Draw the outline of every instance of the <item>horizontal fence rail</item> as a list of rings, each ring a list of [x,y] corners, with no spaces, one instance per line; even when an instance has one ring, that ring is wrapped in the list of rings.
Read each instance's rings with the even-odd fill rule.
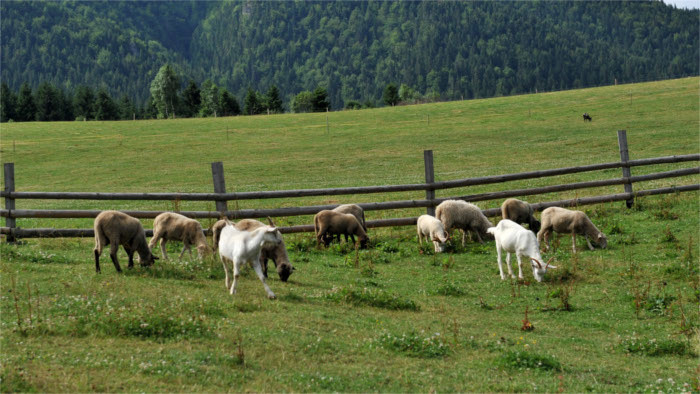
[[[520,196],[533,195],[605,186],[626,184],[636,182],[662,179],[688,175],[700,174],[700,167],[683,169],[631,177],[557,185],[527,189],[518,189],[508,191],[442,198],[430,200],[410,200],[375,203],[357,203],[366,211],[381,210],[430,207],[439,205],[443,201],[451,199],[460,199],[470,202],[485,201]],[[336,208],[339,204],[269,209],[248,209],[232,211],[226,211],[225,216],[234,219],[296,216],[315,214],[322,210]],[[27,210],[17,209],[11,210],[0,210],[0,217],[29,218],[94,218],[103,210]],[[224,215],[216,211],[179,211],[180,214],[196,219],[219,218]],[[152,219],[165,211],[135,211],[123,210],[123,212],[140,219]]]
[[[149,200],[190,201],[225,201],[259,199],[288,198],[341,195],[382,193],[412,191],[438,190],[462,187],[506,182],[510,181],[531,179],[617,168],[696,161],[700,161],[700,154],[690,154],[633,160],[625,163],[617,162],[518,173],[429,183],[380,186],[310,189],[229,193],[102,193],[80,192],[15,192],[0,191],[0,197],[16,199],[60,199],[83,200],[136,200],[145,201]]]
[[[536,203],[531,204],[534,210],[541,211],[549,207],[573,207],[619,201],[624,201],[638,197],[694,191],[700,190],[700,184],[645,190],[632,193],[622,193],[609,195]],[[44,237],[48,238],[93,237],[94,233],[93,229],[55,229],[51,228],[37,229],[28,229],[0,227],[0,234],[12,234],[18,238],[29,238]],[[417,217],[403,218],[372,220],[365,222],[368,228],[411,226],[416,225]],[[278,227],[281,233],[297,233],[314,231],[313,225],[299,225],[295,226]],[[488,217],[501,216],[500,208],[493,208],[481,211]],[[211,229],[204,229],[205,235],[211,235]],[[148,237],[152,236],[152,230],[145,230]],[[122,211],[128,214],[130,211]]]
[[[552,206],[570,207],[619,201],[626,201],[628,207],[632,206],[635,198],[644,196],[695,191],[700,190],[700,184],[694,184],[633,191],[633,183],[700,174],[700,167],[694,167],[634,176],[630,172],[631,167],[700,161],[700,154],[691,154],[629,160],[626,132],[622,130],[617,132],[621,162],[615,162],[446,181],[434,182],[432,151],[424,151],[425,171],[425,183],[379,186],[226,193],[223,166],[220,162],[212,163],[212,173],[215,193],[111,193],[61,192],[27,192],[15,191],[14,163],[4,164],[5,189],[0,194],[5,200],[5,209],[0,209],[0,216],[5,217],[6,227],[0,227],[0,234],[6,235],[7,241],[11,242],[18,238],[94,237],[94,229],[65,229],[43,228],[25,229],[17,227],[16,218],[94,218],[103,210],[62,210],[16,209],[15,201],[19,199],[115,200],[127,200],[148,201],[158,200],[183,201],[216,201],[216,211],[177,211],[183,215],[197,219],[218,219],[225,216],[231,219],[278,217],[313,215],[324,209],[333,209],[340,204],[335,204],[278,208],[228,210],[227,201],[259,199],[288,198],[416,191],[425,191],[425,199],[358,203],[365,211],[417,208],[426,208],[428,213],[434,212],[434,208],[445,200],[456,199],[472,202],[502,199],[624,184],[624,193],[564,200],[532,203],[532,207],[539,211]],[[622,178],[616,178],[449,197],[435,198],[435,191],[462,187],[491,184],[611,169],[622,168]],[[372,228],[416,225],[417,217],[367,220],[367,226]],[[127,214],[140,219],[152,219],[165,211],[147,211],[121,210]],[[313,224],[279,227],[282,233],[313,232]],[[482,211],[489,217],[500,216],[500,208],[493,208]],[[146,230],[147,236],[152,236],[152,230]],[[205,230],[208,236],[211,230]]]

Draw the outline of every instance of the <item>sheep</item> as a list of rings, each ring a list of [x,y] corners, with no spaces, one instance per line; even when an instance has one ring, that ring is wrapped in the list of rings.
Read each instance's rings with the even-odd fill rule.
[[[360,243],[360,248],[366,248],[369,239],[361,224],[354,215],[342,213],[330,210],[323,210],[314,215],[314,228],[318,244],[323,240],[325,246],[328,246],[333,235],[338,234],[350,234],[354,243],[356,234]],[[331,235],[330,239],[326,237],[327,234]]]
[[[95,246],[94,250],[95,264],[97,273],[101,273],[99,259],[103,249],[106,245],[110,245],[110,256],[118,273],[122,272],[117,256],[119,245],[123,246],[128,256],[128,268],[131,269],[134,265],[133,258],[134,252],[138,252],[141,266],[151,266],[158,258],[153,255],[147,243],[144,229],[139,220],[119,211],[108,210],[102,212],[95,217],[94,226]]]
[[[249,232],[236,229],[233,224],[226,220],[226,224],[220,233],[219,246],[218,250],[225,272],[225,284],[231,295],[235,294],[241,266],[247,263],[251,265],[262,283],[269,299],[274,299],[275,295],[266,283],[262,270],[260,262],[261,251],[267,244],[277,245],[281,243],[282,239],[279,232],[275,227],[265,226],[257,228]],[[233,282],[230,281],[231,273],[228,261],[232,261],[233,277]]]
[[[267,278],[267,260],[269,259],[273,261],[281,281],[286,282],[295,269],[290,262],[284,242],[283,240],[278,244],[272,244],[264,245],[261,251],[260,261],[263,271],[264,276]],[[235,224],[236,229],[244,231],[249,231],[266,226],[265,224],[259,221],[251,219],[244,219]],[[272,220],[268,218],[270,225],[274,227]],[[279,237],[282,239],[280,233]]]
[[[363,208],[356,204],[342,204],[332,210],[334,211],[354,215],[360,223],[364,231],[367,232],[367,228],[365,223],[365,219],[364,212]],[[347,233],[346,236],[345,234],[347,243]]]
[[[197,250],[200,258],[206,253],[210,253],[211,249],[208,245],[201,225],[198,221],[176,213],[170,212],[160,213],[154,220],[153,225],[153,236],[149,244],[151,251],[159,240],[163,258],[168,259],[166,248],[166,244],[168,240],[175,240],[183,242],[184,246],[179,256],[181,259],[186,250],[192,255],[190,245],[196,245]]]
[[[467,230],[475,233],[480,243],[484,243],[482,237],[488,236],[487,229],[494,226],[476,205],[460,200],[446,200],[437,206],[435,217],[443,223],[445,230],[449,232],[454,228],[458,228],[462,230],[462,245],[464,246],[466,242],[466,236]]]
[[[423,241],[422,237],[426,237],[426,239],[432,240],[434,245],[434,249],[436,253],[443,252],[445,243],[449,238],[444,228],[443,223],[434,217],[429,215],[421,215],[417,220],[417,231],[419,242],[422,246]]]
[[[591,221],[584,212],[565,209],[558,207],[551,207],[544,210],[541,216],[542,222],[542,226],[536,237],[540,243],[544,237],[546,244],[546,250],[549,250],[549,236],[552,231],[560,233],[572,233],[572,245],[573,253],[576,253],[576,234],[584,235],[588,246],[590,250],[595,250],[589,239],[592,239],[604,250],[607,246],[607,238]]]
[[[534,211],[531,205],[526,202],[513,198],[509,198],[504,201],[501,207],[502,218],[511,220],[517,223],[522,224],[527,223],[530,230],[536,233],[540,230],[541,224],[534,216]]]
[[[489,233],[494,235],[497,251],[497,258],[501,279],[505,281],[505,275],[502,266],[502,251],[507,252],[506,261],[509,275],[514,278],[510,261],[511,253],[515,253],[517,258],[519,271],[518,278],[524,279],[522,271],[522,257],[524,256],[531,261],[534,277],[538,282],[542,281],[548,268],[556,269],[555,266],[549,265],[549,260],[545,265],[540,254],[538,242],[534,233],[528,230],[516,223],[507,219],[500,221],[496,227],[492,227],[487,230]]]

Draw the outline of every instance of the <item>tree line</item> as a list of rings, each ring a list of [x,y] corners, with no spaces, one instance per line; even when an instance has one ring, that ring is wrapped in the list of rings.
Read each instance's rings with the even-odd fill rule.
[[[25,81],[35,92],[43,80],[71,95],[79,86],[106,87],[118,103],[124,94],[140,109],[148,108],[152,82],[164,64],[171,64],[186,88],[191,78],[203,92],[207,78],[238,99],[243,114],[249,89],[261,92],[261,99],[274,84],[287,111],[309,107],[311,95],[319,87],[325,88],[330,109],[364,107],[384,103],[384,89],[393,82],[409,102],[465,99],[606,85],[698,75],[700,68],[700,45],[697,30],[698,10],[680,10],[659,1],[603,2],[438,2],[432,1],[398,2],[369,1],[355,2],[255,2],[236,0],[231,1],[125,2],[62,2],[0,1],[0,39],[2,79],[16,92]],[[159,109],[178,116],[181,111],[172,103]],[[221,99],[209,95],[206,113]]]

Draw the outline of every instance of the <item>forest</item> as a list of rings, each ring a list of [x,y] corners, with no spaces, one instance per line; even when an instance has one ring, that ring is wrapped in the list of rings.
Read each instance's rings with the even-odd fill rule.
[[[125,106],[152,110],[151,86],[162,66],[170,64],[178,79],[181,100],[190,81],[203,91],[205,82],[229,93],[234,100],[245,101],[251,92],[267,92],[274,87],[286,111],[294,111],[295,100],[303,93],[308,97],[316,88],[324,89],[331,109],[384,104],[387,85],[401,86],[401,102],[469,99],[694,76],[700,68],[700,46],[698,40],[698,10],[681,10],[658,1],[624,2],[432,2],[266,2],[244,1],[210,2],[185,1],[179,2],[44,2],[16,1],[0,3],[2,44],[2,86],[19,95],[23,83],[36,93],[41,84],[53,85],[59,95],[74,97],[81,86],[104,92]]]

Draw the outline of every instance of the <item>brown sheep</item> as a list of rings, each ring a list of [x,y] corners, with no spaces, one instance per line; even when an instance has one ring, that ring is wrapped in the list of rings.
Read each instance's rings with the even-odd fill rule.
[[[361,248],[366,248],[369,239],[361,224],[353,214],[346,214],[330,210],[322,210],[314,216],[314,227],[318,244],[322,242],[327,247],[333,235],[340,234],[349,234],[354,244],[355,241],[355,235],[358,236]],[[325,235],[331,235],[330,239]]]
[[[163,258],[168,259],[166,251],[166,245],[167,241],[172,240],[181,241],[184,245],[179,257],[181,258],[186,250],[192,254],[190,246],[195,244],[200,258],[205,254],[211,252],[211,248],[208,245],[201,225],[197,220],[191,219],[183,215],[172,212],[164,212],[156,217],[153,224],[153,236],[149,244],[151,251],[159,240]]]
[[[101,272],[99,262],[99,258],[105,246],[110,245],[110,256],[117,272],[122,272],[117,256],[119,245],[123,246],[129,258],[128,268],[132,269],[134,265],[133,258],[134,253],[138,252],[141,266],[151,266],[157,258],[151,252],[146,241],[145,232],[142,225],[139,220],[119,211],[108,210],[99,213],[94,222],[95,244],[94,253],[96,269],[97,274]]]
[[[504,201],[501,207],[502,218],[511,220],[519,224],[528,224],[530,230],[536,233],[540,230],[541,224],[534,216],[534,211],[532,207],[529,203],[513,198],[509,198]]]
[[[551,207],[544,210],[541,215],[542,221],[542,227],[537,235],[538,242],[542,243],[543,237],[546,243],[546,250],[549,250],[549,236],[552,231],[560,233],[568,233],[572,234],[572,249],[575,254],[576,234],[584,235],[588,246],[590,250],[594,250],[589,238],[593,240],[604,249],[607,247],[607,239],[603,233],[595,226],[584,212],[565,209],[558,207]]]

